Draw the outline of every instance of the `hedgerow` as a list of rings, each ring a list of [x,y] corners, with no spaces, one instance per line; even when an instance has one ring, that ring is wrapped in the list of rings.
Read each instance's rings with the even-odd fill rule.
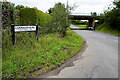
[[[33,25],[37,24],[42,27],[46,26],[49,21],[51,20],[51,16],[50,15],[43,12],[34,8],[24,8],[20,9],[20,17],[21,25]]]
[[[29,25],[27,24],[35,25],[36,23],[36,12],[34,8],[24,8],[20,9],[20,19],[21,25]]]

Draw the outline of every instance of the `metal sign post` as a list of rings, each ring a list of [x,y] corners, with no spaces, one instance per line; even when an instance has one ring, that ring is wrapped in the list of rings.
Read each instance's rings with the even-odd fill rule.
[[[37,24],[34,26],[16,26],[13,24],[11,24],[11,28],[12,40],[13,46],[15,43],[15,32],[36,32],[36,37],[38,41],[38,24]]]
[[[38,41],[38,24],[36,24],[36,37]]]
[[[15,43],[15,33],[14,24],[11,24],[11,28],[12,40],[13,46]]]

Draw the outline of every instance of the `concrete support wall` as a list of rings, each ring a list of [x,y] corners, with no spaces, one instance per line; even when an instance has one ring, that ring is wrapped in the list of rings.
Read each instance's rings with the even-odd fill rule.
[[[93,27],[94,30],[95,26],[95,19],[89,19],[88,22],[88,27]]]
[[[92,22],[92,26],[95,31],[95,19],[93,19]]]
[[[88,21],[88,27],[92,27],[92,19],[91,19],[89,20]]]
[[[2,15],[1,17],[2,13],[2,2],[0,2],[0,65],[2,65]],[[2,66],[0,66],[0,80],[2,80]]]

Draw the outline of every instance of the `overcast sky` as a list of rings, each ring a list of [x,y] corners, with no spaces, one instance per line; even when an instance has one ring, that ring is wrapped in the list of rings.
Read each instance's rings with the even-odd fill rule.
[[[77,4],[75,5],[79,6],[73,11],[71,12],[78,13],[88,13],[92,12],[103,13],[104,10],[111,4],[112,4],[112,1],[114,0],[68,0],[69,1],[69,5]],[[61,2],[66,4],[67,0],[7,0],[8,1],[15,3],[17,6],[18,4],[30,7],[37,7],[38,9],[44,11],[42,12],[46,12],[49,8],[54,6],[56,4],[54,3]]]

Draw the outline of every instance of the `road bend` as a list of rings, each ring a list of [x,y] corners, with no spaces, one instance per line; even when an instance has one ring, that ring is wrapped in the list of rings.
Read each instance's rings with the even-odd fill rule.
[[[119,37],[108,34],[106,34],[101,32],[86,30],[74,30],[77,34],[81,35],[87,43],[88,46],[85,52],[83,52],[82,56],[79,56],[79,59],[73,62],[74,64],[75,65],[71,67],[67,67],[61,70],[59,74],[55,76],[51,76],[48,78],[118,78],[118,38]],[[72,24],[71,27],[71,28],[75,28]]]

